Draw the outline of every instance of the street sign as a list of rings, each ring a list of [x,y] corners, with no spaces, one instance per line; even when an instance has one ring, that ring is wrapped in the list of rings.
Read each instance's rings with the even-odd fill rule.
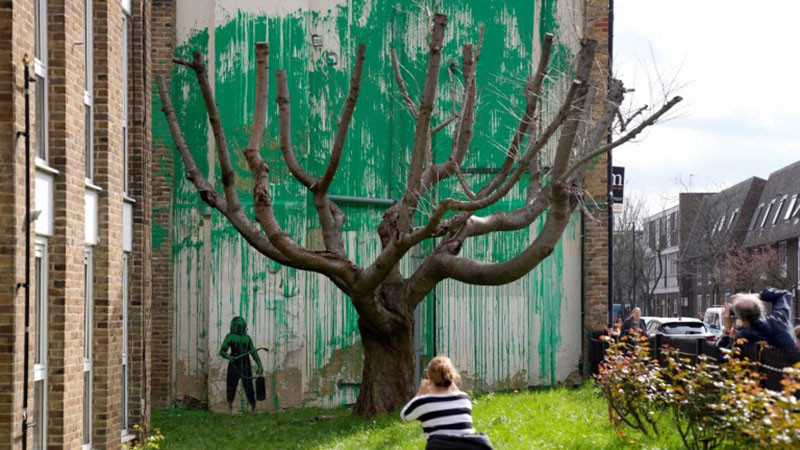
[[[624,198],[623,196],[624,176],[624,167],[612,167],[611,192],[611,199],[613,206],[613,214],[622,214]]]

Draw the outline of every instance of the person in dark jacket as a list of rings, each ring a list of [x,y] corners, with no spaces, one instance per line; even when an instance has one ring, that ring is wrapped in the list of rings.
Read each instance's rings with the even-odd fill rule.
[[[637,307],[633,309],[631,315],[623,322],[621,333],[623,337],[628,335],[633,332],[646,336],[646,325],[643,319],[640,318],[641,314],[641,309]]]
[[[732,303],[726,304],[723,310],[723,317],[725,329],[718,343],[720,347],[730,348],[732,344],[742,339],[748,344],[766,342],[769,346],[784,350],[794,350],[797,343],[793,329],[793,295],[787,291],[770,288],[766,288],[759,294],[736,294],[731,297]],[[738,332],[733,329],[735,320],[730,313],[731,308],[743,325]],[[772,303],[772,312],[768,315],[764,314],[762,302]]]

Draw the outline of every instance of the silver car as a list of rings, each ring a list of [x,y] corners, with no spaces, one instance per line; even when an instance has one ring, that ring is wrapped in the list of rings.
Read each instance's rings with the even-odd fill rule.
[[[653,318],[649,321],[647,329],[647,335],[654,336],[658,334],[674,339],[682,339],[691,340],[704,339],[712,342],[716,340],[716,336],[708,327],[705,323],[698,319],[681,317],[682,318]]]

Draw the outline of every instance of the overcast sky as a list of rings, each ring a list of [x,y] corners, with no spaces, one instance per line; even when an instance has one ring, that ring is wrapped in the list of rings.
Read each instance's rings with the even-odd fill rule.
[[[672,119],[653,128],[635,143],[614,150],[613,163],[626,168],[626,195],[645,196],[651,213],[677,203],[677,193],[683,191],[715,191],[753,176],[767,178],[771,172],[800,159],[800,108],[798,43],[797,21],[800,17],[800,0],[767,0],[760,2],[737,0],[614,0],[614,72],[636,93],[630,94],[635,105],[663,103],[659,78],[685,99]]]

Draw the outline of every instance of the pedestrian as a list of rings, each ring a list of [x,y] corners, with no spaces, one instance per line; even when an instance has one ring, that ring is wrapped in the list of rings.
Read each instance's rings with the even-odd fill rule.
[[[640,308],[636,307],[632,311],[630,316],[623,323],[621,332],[623,336],[627,336],[631,333],[635,333],[640,335],[647,336],[646,329],[646,325],[643,319],[641,319],[641,312]]]
[[[490,439],[483,433],[476,433],[472,420],[472,404],[469,395],[459,390],[457,385],[460,381],[460,377],[450,359],[445,356],[437,356],[428,364],[417,394],[405,405],[400,414],[403,421],[407,422],[418,420],[422,423],[423,432],[427,440],[426,450],[479,450],[493,449]]]
[[[725,329],[717,345],[729,348],[735,343],[742,340],[749,344],[761,342],[766,342],[769,346],[784,350],[793,350],[798,342],[793,328],[792,309],[794,298],[788,291],[771,288],[766,288],[760,294],[744,293],[735,294],[731,296],[732,303],[727,303],[723,309],[723,318]],[[765,316],[762,302],[772,303],[772,312]],[[734,328],[734,317],[741,320],[743,326],[737,332]]]

